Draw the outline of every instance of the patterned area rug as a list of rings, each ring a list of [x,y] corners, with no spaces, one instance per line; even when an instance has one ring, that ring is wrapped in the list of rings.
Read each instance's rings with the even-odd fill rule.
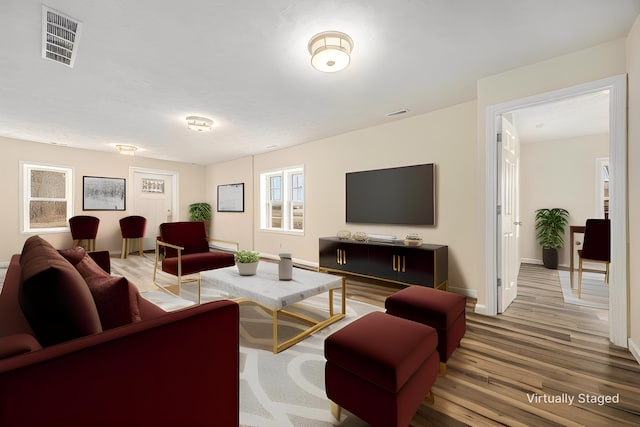
[[[247,426],[272,427],[296,426],[327,427],[339,424],[330,413],[330,405],[325,393],[323,344],[326,337],[364,314],[383,309],[359,302],[347,300],[347,316],[338,322],[313,334],[302,341],[276,355],[272,354],[272,314],[254,303],[241,303],[240,311],[240,423]],[[181,299],[160,290],[141,293],[144,297],[167,310],[174,310],[194,304],[196,300],[195,285],[183,285]],[[328,293],[312,297],[287,308],[292,311],[296,311],[317,319],[326,318],[328,307]],[[281,342],[299,333],[306,325],[288,316],[279,316],[279,338]],[[347,411],[343,410],[340,425],[344,427],[358,427],[368,425]],[[214,290],[202,287],[202,302],[225,297]],[[335,310],[339,310],[339,294],[335,294]]]
[[[574,285],[573,290],[570,285],[570,272],[566,270],[558,270],[559,277],[565,303],[608,310],[609,306],[609,288],[604,279],[604,273],[583,272],[582,283],[581,298],[577,298],[578,271],[574,271]]]

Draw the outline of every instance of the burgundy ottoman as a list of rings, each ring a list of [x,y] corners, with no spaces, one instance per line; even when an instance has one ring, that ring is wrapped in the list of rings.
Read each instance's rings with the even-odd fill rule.
[[[436,328],[438,336],[438,348],[441,364],[441,374],[446,375],[446,363],[459,344],[466,331],[466,297],[454,293],[421,286],[411,286],[401,290],[387,298],[385,302],[386,313],[415,321]]]
[[[433,328],[381,312],[373,312],[362,317],[327,337],[324,344],[324,352],[326,360],[325,371],[325,383],[327,396],[333,403],[334,416],[339,420],[341,407],[351,412],[373,426],[389,427],[394,426],[408,426],[421,402],[427,397],[432,401],[431,388],[438,375],[439,359],[437,348],[437,333]]]

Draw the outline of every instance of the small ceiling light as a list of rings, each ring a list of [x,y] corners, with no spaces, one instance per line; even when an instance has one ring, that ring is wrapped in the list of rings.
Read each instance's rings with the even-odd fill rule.
[[[118,150],[120,154],[133,156],[135,152],[136,152],[138,148],[134,146],[130,145],[116,145],[116,149]]]
[[[192,130],[200,132],[207,131],[212,131],[213,120],[204,117],[194,116],[190,116],[186,117],[187,127]]]
[[[350,62],[350,54],[354,45],[353,41],[348,35],[341,32],[333,31],[326,31],[318,34],[312,37],[308,45],[309,52],[312,56],[311,61],[312,66],[318,70],[324,72],[337,72],[347,67]]]

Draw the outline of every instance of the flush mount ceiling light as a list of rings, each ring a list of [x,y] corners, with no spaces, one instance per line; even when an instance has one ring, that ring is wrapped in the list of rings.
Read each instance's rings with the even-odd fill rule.
[[[213,120],[204,117],[194,116],[190,116],[186,117],[187,127],[192,130],[200,132],[207,131],[212,131]]]
[[[135,152],[136,152],[138,148],[134,146],[130,145],[116,145],[116,149],[118,150],[120,154],[133,156]]]
[[[348,35],[341,32],[333,31],[326,31],[318,34],[312,37],[308,45],[309,52],[312,56],[311,61],[312,66],[318,70],[324,72],[337,72],[347,67],[350,62],[350,54],[353,48],[353,41]]]

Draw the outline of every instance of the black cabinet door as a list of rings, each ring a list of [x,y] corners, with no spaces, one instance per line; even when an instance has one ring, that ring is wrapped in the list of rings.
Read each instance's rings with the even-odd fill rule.
[[[371,245],[369,252],[369,275],[383,279],[398,281],[398,271],[401,267],[397,252],[398,247],[379,245]]]
[[[346,242],[335,239],[319,239],[319,264],[321,268],[327,268],[367,275],[368,267],[368,249],[367,245],[353,242]]]
[[[407,283],[420,285],[430,287],[434,287],[434,252],[429,250],[414,249],[408,248],[398,248],[398,256],[400,259],[401,268],[398,274],[398,280]]]

